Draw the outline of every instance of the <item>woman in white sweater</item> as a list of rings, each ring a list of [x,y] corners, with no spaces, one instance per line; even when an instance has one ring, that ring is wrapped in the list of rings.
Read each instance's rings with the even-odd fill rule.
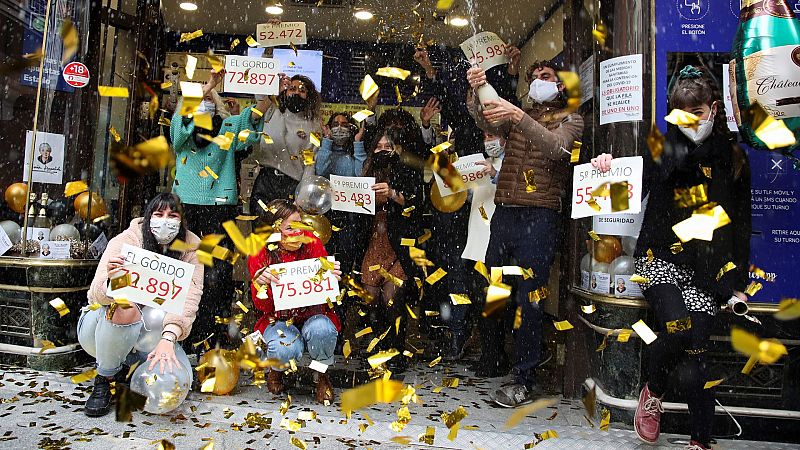
[[[264,138],[252,156],[262,167],[255,181],[250,201],[250,212],[259,214],[258,200],[262,200],[264,204],[279,198],[287,199],[294,194],[295,189],[303,174],[304,168],[302,151],[311,147],[310,140],[311,133],[321,133],[320,109],[321,105],[321,97],[312,80],[302,75],[296,75],[290,78],[282,78],[277,107],[274,103],[264,116]]]

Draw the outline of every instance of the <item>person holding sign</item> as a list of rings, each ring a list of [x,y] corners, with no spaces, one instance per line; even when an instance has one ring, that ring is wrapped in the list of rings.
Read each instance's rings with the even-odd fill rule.
[[[525,73],[530,84],[529,100],[520,108],[503,99],[491,100],[480,106],[476,94],[469,93],[467,103],[470,113],[483,130],[506,140],[502,170],[497,174],[496,207],[490,228],[491,232],[486,258],[486,267],[498,267],[512,263],[533,271],[534,276],[518,282],[515,296],[516,306],[521,308],[521,326],[514,332],[516,345],[515,382],[496,391],[492,397],[497,404],[506,407],[515,407],[535,399],[536,369],[540,362],[542,327],[542,312],[538,304],[529,300],[529,295],[540,294],[547,283],[558,242],[561,200],[570,181],[569,155],[574,141],[579,140],[583,130],[583,118],[578,114],[568,112],[564,86],[557,74],[557,68],[550,62],[535,62]],[[482,358],[477,373],[484,377],[502,375],[504,328],[497,318],[488,317],[481,320],[482,334]],[[482,68],[474,67],[467,70],[467,79],[474,90],[486,83],[486,76]]]
[[[380,341],[376,350],[394,348],[402,352],[405,347],[405,315],[407,299],[411,298],[416,288],[413,279],[417,269],[409,253],[409,248],[402,245],[402,240],[409,237],[413,240],[421,235],[420,222],[423,197],[423,184],[421,173],[401,163],[401,152],[412,151],[403,146],[408,133],[401,128],[392,125],[379,131],[368,147],[368,156],[364,166],[364,176],[375,176],[376,182],[372,188],[376,195],[376,216],[364,215],[367,246],[361,264],[362,282],[375,299],[370,308],[371,327],[383,330],[391,328],[390,334]],[[405,369],[406,359],[398,357],[390,360],[389,365],[393,372],[398,373]]]
[[[333,387],[325,371],[334,361],[334,352],[342,324],[335,312],[326,303],[289,309],[276,310],[273,287],[280,283],[282,273],[270,270],[270,266],[282,263],[315,259],[328,256],[323,244],[313,233],[294,227],[301,222],[301,209],[287,200],[277,199],[267,204],[267,213],[260,219],[261,224],[273,226],[280,235],[280,241],[277,245],[269,244],[256,255],[248,258],[248,267],[253,279],[251,291],[255,307],[263,313],[253,328],[260,333],[267,346],[267,354],[269,358],[278,360],[285,367],[299,360],[306,348],[313,361],[311,367],[316,370],[316,400],[320,403],[333,402]],[[268,373],[267,386],[271,393],[276,394],[283,392],[283,368],[272,367]],[[301,290],[288,286],[289,294],[294,301],[302,301]],[[339,263],[334,261],[334,269],[329,272],[337,279],[342,278]],[[316,273],[310,273],[305,281],[312,283]]]
[[[134,219],[127,230],[110,240],[100,260],[88,293],[89,306],[83,308],[78,322],[77,331],[79,342],[85,351],[96,358],[97,372],[94,388],[85,404],[84,413],[91,417],[103,416],[109,412],[112,397],[110,383],[114,379],[124,379],[127,372],[123,365],[131,365],[146,358],[151,369],[158,365],[161,372],[183,369],[177,359],[175,347],[190,334],[203,291],[203,266],[199,261],[194,250],[180,251],[170,250],[170,245],[178,238],[192,248],[196,248],[201,240],[186,228],[182,205],[178,196],[171,193],[160,193],[145,208],[144,217]],[[127,265],[121,248],[126,244],[147,250],[194,265],[192,280],[181,314],[164,314],[162,323],[144,323],[143,318],[148,308],[131,302],[122,303],[109,296],[109,284],[112,278],[122,276]],[[140,343],[154,324],[160,332],[161,339],[153,349],[143,349]]]
[[[692,66],[685,66],[676,80],[669,98],[670,108],[697,117],[684,124],[669,124],[663,151],[657,163],[649,152],[644,152],[643,192],[650,194],[634,256],[636,273],[646,279],[640,285],[657,321],[653,327],[659,337],[649,345],[649,380],[641,391],[633,425],[638,435],[645,442],[656,443],[659,437],[662,408],[661,402],[673,369],[686,363],[690,380],[680,385],[687,400],[691,426],[691,444],[698,448],[710,448],[715,406],[715,388],[706,388],[706,382],[714,378],[708,372],[706,354],[719,305],[748,301],[745,291],[748,284],[751,228],[751,192],[750,171],[746,153],[738,146],[729,130],[721,92],[710,73]],[[673,226],[694,216],[703,205],[717,205],[725,211],[730,222],[710,226],[710,240],[676,235]],[[603,153],[592,160],[592,165],[605,173],[610,169],[612,155]],[[668,332],[668,323],[688,319],[692,325],[676,332]],[[688,195],[689,189],[703,187],[704,195]]]

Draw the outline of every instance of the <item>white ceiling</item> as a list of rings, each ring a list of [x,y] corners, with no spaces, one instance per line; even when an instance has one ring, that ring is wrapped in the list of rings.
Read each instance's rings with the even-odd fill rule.
[[[422,2],[411,0],[333,0],[344,4],[344,7],[321,7],[299,6],[292,0],[284,0],[284,12],[280,19],[287,21],[305,21],[310,38],[375,42],[381,30],[390,35],[387,41],[415,43],[414,32],[423,31],[426,38],[448,46],[456,46],[472,34],[471,27],[455,28],[433,18],[436,0],[426,0]],[[202,29],[206,33],[235,34],[254,34],[257,23],[264,23],[271,17],[265,12],[266,0],[194,0],[199,8],[193,12],[182,11],[178,5],[182,0],[167,0],[161,3],[167,26],[174,31],[186,32]],[[530,31],[558,0],[474,0],[475,24],[478,31],[494,31],[506,42],[518,44],[525,39]],[[371,21],[359,21],[352,16],[356,8],[370,9],[376,15]],[[468,15],[466,0],[456,0],[450,10],[453,14]],[[415,15],[411,9],[420,4],[416,9],[420,16]],[[394,27],[394,33],[390,32],[389,27]]]

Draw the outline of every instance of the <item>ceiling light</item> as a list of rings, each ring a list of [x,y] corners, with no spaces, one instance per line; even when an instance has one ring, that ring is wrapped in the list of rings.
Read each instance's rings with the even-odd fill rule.
[[[194,11],[198,9],[198,7],[195,3],[191,2],[183,2],[178,6],[182,9],[188,11]]]
[[[369,20],[373,18],[374,17],[373,13],[367,10],[359,10],[354,13],[354,17],[360,20]]]
[[[266,7],[265,11],[269,14],[274,15],[279,15],[283,14],[284,11],[280,4],[276,3],[275,3]]]
[[[466,18],[461,16],[448,16],[448,18],[447,23],[452,26],[457,27],[463,27],[468,25],[470,21]]]

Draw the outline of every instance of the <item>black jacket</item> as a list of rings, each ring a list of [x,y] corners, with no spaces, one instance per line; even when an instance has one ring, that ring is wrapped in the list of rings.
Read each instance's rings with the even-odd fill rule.
[[[676,126],[670,125],[666,137],[665,147],[660,163],[654,163],[648,151],[644,156],[643,196],[650,192],[635,255],[642,258],[650,248],[655,257],[672,263],[687,265],[694,270],[693,284],[702,289],[711,292],[718,302],[725,302],[732,296],[734,290],[744,292],[748,281],[751,228],[751,210],[750,169],[745,152],[724,136],[714,133],[698,146],[684,136]],[[688,218],[699,205],[692,207],[679,207],[675,200],[675,189],[693,187],[701,184],[708,184],[708,201],[720,204],[730,218],[731,223],[715,230],[711,241],[693,240],[683,244],[683,251],[673,255],[670,246],[679,241],[672,229],[673,225]],[[720,280],[716,279],[721,268],[728,262],[733,262],[737,268],[725,273]],[[703,174],[704,168],[710,169],[710,179]]]

